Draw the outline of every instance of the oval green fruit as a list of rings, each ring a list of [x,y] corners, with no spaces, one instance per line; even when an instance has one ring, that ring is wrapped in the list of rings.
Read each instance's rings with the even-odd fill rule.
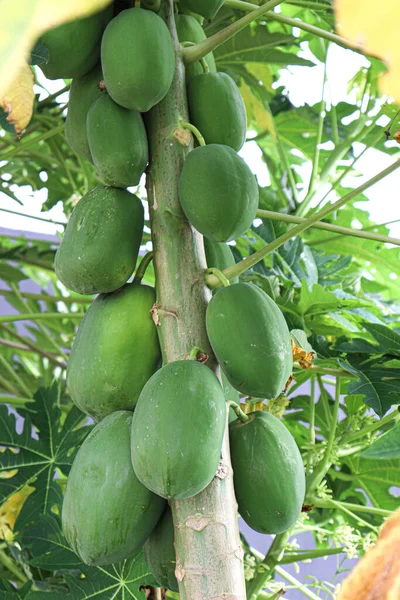
[[[100,65],[98,65],[88,73],[80,78],[73,79],[71,85],[68,106],[68,111],[65,126],[65,133],[67,141],[70,147],[80,156],[91,162],[92,158],[89,146],[86,127],[86,120],[89,109],[94,102],[101,97],[102,93],[98,86],[99,82],[102,78],[102,73]]]
[[[243,394],[259,398],[275,399],[282,391],[292,371],[292,354],[290,334],[285,320],[278,306],[263,290],[250,283],[238,283],[221,289],[218,293],[213,296],[207,308],[206,325],[209,339],[218,361],[232,386]]]
[[[165,22],[153,12],[139,8],[131,8],[123,11],[109,23],[102,38],[101,55],[103,74],[108,92],[115,102],[126,108],[146,112],[164,98],[168,92],[172,82],[175,70],[175,52],[171,36]]]
[[[154,289],[146,285],[132,283],[111,294],[102,294],[92,303],[81,323],[70,354],[67,371],[67,384],[72,400],[83,411],[97,420],[101,419],[111,412],[122,409],[133,410],[142,389],[146,382],[157,369],[160,357],[160,350],[156,328],[151,316],[150,311],[156,300]]]
[[[146,561],[151,572],[159,586],[173,591],[178,592],[179,588],[177,580],[175,575],[176,561],[174,542],[174,527],[171,509],[167,506],[160,520],[150,536],[147,540],[144,546],[144,553]]]
[[[192,225],[207,238],[219,242],[225,242],[241,236],[249,229],[256,215],[258,204],[258,187],[255,177],[243,159],[235,153],[233,149],[227,146],[215,144],[198,147],[188,154],[182,170],[179,185],[179,199],[186,216]]]
[[[236,263],[231,249],[229,245],[225,243],[215,242],[207,238],[203,238],[207,264],[208,268],[215,268],[222,271],[227,268],[234,266]],[[230,283],[236,283],[239,278],[233,278]]]
[[[188,15],[192,17],[201,25],[203,25],[204,19],[204,17],[198,14],[191,11],[181,4],[180,4],[178,8],[179,9],[179,13],[184,15]]]
[[[98,186],[82,197],[73,211],[55,258],[55,272],[62,283],[68,288],[80,294],[91,294],[112,292],[122,286],[129,278],[134,270],[140,246],[144,221],[144,212],[142,204],[138,198],[125,190],[109,187]]]
[[[165,507],[165,502],[144,487],[137,478],[132,468],[130,456],[130,434],[132,415],[129,411],[117,411],[107,417],[93,429],[80,448],[74,460],[68,479],[62,507],[62,523],[64,535],[72,548],[85,563],[91,565],[103,565],[121,561],[138,552],[154,528]]]
[[[301,455],[293,437],[280,420],[265,411],[258,411],[250,414],[247,422],[235,421],[229,427],[232,464],[234,475],[235,492],[240,515],[251,528],[262,533],[275,534],[282,533],[294,525],[300,515],[305,493],[305,475]]]
[[[198,43],[208,38],[207,37],[200,23],[192,16],[185,14],[179,14],[175,16],[175,21],[178,38],[181,43],[186,42]],[[192,77],[197,74],[203,73],[203,68],[199,61],[195,63],[186,66],[185,71],[187,81]],[[204,57],[210,71],[211,72],[216,72],[216,67],[214,57],[211,52]]]
[[[225,398],[220,384],[216,376],[208,367],[193,360],[186,360],[169,363],[151,377],[142,390],[134,414],[131,441],[133,467],[138,478],[148,489],[165,498],[181,499],[193,496],[203,490],[213,479],[218,467],[224,432],[226,413]]]
[[[141,114],[137,111],[124,108],[115,103],[108,94],[104,95],[93,103],[87,115],[87,134],[91,155],[98,174],[106,184],[123,188],[137,185],[146,167],[148,160],[148,145],[146,131]]]
[[[100,56],[100,44],[103,31],[107,23],[112,18],[112,5],[104,10],[82,19],[71,21],[49,30],[43,35],[42,40],[49,52],[49,62],[39,65],[48,79],[70,78],[79,78],[86,74],[98,63]]]
[[[245,142],[247,127],[247,121],[245,104],[236,83],[228,74],[222,73],[203,73],[195,76],[189,81],[187,90],[188,96],[188,103],[191,123],[197,127],[203,136],[207,144],[223,144],[232,148],[236,151],[240,150]]]
[[[199,14],[208,19],[212,19],[217,13],[222,6],[225,0],[180,0],[181,5],[193,12]]]

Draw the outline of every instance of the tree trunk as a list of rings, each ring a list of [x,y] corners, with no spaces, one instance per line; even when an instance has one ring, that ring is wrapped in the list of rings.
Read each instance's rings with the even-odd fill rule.
[[[204,283],[205,257],[202,236],[193,230],[184,216],[178,200],[178,182],[186,151],[173,134],[179,126],[179,119],[188,119],[183,65],[179,50],[174,21],[172,0],[165,0],[162,10],[177,49],[177,60],[175,78],[167,97],[149,112],[147,119],[147,127],[150,149],[150,165],[148,171],[147,184],[158,298],[153,317],[158,324],[164,364],[187,357],[193,347],[197,346],[210,355],[208,366],[217,368],[205,331],[205,312],[210,293]],[[205,490],[193,498],[172,502],[177,560],[176,572],[182,600],[229,598],[245,600],[245,588],[243,568],[243,552],[239,536],[237,506],[234,494],[228,436],[226,432],[218,474]]]

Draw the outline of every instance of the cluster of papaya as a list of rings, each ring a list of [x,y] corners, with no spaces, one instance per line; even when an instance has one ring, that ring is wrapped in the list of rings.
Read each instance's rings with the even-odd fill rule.
[[[141,283],[139,276],[127,283],[135,269],[143,233],[144,211],[140,199],[125,188],[137,184],[148,163],[147,137],[142,115],[167,96],[175,71],[175,49],[166,23],[154,11],[129,7],[113,17],[112,6],[97,14],[48,31],[43,40],[51,56],[44,70],[47,77],[73,77],[65,132],[68,142],[79,155],[93,162],[105,185],[97,186],[81,199],[73,211],[55,258],[55,273],[68,288],[81,294],[98,294],[81,323],[72,348],[67,371],[67,387],[77,407],[98,422],[77,453],[67,483],[62,512],[63,529],[68,542],[86,564],[101,565],[121,561],[143,548],[150,568],[159,584],[177,592],[173,520],[167,501],[193,497],[211,483],[218,469],[225,428],[228,400],[239,402],[240,395],[272,399],[280,394],[290,375],[292,364],[290,335],[284,318],[276,304],[259,287],[234,280],[230,286],[217,290],[208,306],[206,324],[211,345],[221,367],[221,382],[206,365],[194,360],[182,360],[161,366],[161,350],[151,312],[156,299],[154,289]],[[246,139],[246,111],[236,83],[226,74],[217,72],[212,53],[186,69],[187,94],[191,122],[206,141],[188,153],[180,178],[179,197],[188,221],[203,235],[207,266],[222,270],[236,264],[227,242],[243,234],[254,220],[258,203],[258,184],[245,162],[237,154]],[[298,519],[304,495],[304,473],[298,448],[283,423],[266,412],[254,412],[243,422],[230,412],[230,436],[236,493],[242,517],[257,531],[276,533],[286,530]],[[179,42],[197,43],[206,38],[201,21],[215,16],[223,0],[180,0],[181,14],[174,15]]]

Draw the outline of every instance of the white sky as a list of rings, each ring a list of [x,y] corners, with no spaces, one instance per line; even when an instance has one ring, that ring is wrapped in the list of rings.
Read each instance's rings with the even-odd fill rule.
[[[368,64],[364,57],[331,44],[327,66],[328,84],[326,90],[328,99],[332,99],[335,104],[344,100],[355,100],[347,94],[348,82],[361,67]],[[362,202],[363,207],[368,209],[373,219],[379,224],[399,218],[399,222],[390,226],[391,235],[400,237],[400,205],[397,201],[400,188],[400,169],[366,192],[369,199],[368,206]],[[279,85],[284,85],[288,89],[291,102],[296,106],[306,104],[314,104],[320,100],[323,80],[323,66],[320,62],[314,67],[290,67],[282,71]],[[12,189],[24,205],[19,205],[0,192],[0,208],[21,212],[57,221],[65,222],[61,202],[47,213],[40,213],[40,208],[46,197],[46,189],[32,194],[28,188]],[[37,232],[53,234],[64,229],[60,226],[10,214],[0,211],[0,225],[5,228],[14,229],[18,231]],[[392,163],[394,159],[378,151],[368,150],[356,165],[362,176],[356,180],[359,185]],[[260,185],[264,186],[269,184],[269,178],[266,166],[261,159],[261,153],[254,142],[245,144],[240,153],[257,175]],[[65,86],[62,81],[51,82],[42,78],[43,82],[51,94]],[[315,61],[315,57],[305,49],[302,55]],[[310,173],[310,165],[305,165],[304,172],[308,177]],[[359,143],[355,150],[360,153],[364,146]],[[68,97],[64,95],[59,100],[64,103]],[[350,177],[344,183],[350,183]]]

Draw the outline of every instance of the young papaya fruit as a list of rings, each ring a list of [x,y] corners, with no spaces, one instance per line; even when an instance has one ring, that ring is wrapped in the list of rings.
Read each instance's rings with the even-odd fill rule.
[[[212,480],[218,467],[223,438],[226,415],[226,406],[223,391],[215,374],[205,365],[193,360],[184,360],[171,363],[163,367],[150,378],[144,387],[137,403],[132,424],[131,449],[133,467],[138,478],[148,488],[160,496],[170,499],[181,499],[193,496],[203,490]]]
[[[212,19],[217,13],[222,6],[225,0],[180,0],[181,5],[185,7],[195,13],[201,15],[207,19]]]
[[[148,160],[148,145],[146,131],[141,114],[137,111],[124,108],[115,103],[107,93],[93,103],[87,115],[87,134],[91,155],[98,174],[106,184],[123,188],[137,185],[146,167]]]
[[[202,73],[190,79],[187,89],[190,118],[191,123],[199,129],[207,144],[222,144],[230,147],[237,152],[241,149],[245,141],[247,128],[247,121],[245,104],[238,88],[233,79],[225,73]]]
[[[301,455],[293,437],[280,420],[265,411],[257,411],[250,414],[248,421],[242,422],[238,419],[229,425],[230,443],[235,492],[240,515],[253,530],[266,534],[277,534],[285,531],[295,524],[300,515],[305,493],[305,475]]]
[[[80,294],[92,294],[112,292],[122,286],[129,278],[134,270],[140,246],[144,221],[144,210],[139,198],[125,190],[109,187],[98,186],[83,196],[74,209],[55,257],[55,272],[62,283],[68,288]]]
[[[247,231],[255,217],[258,205],[258,187],[255,177],[243,159],[231,148],[225,145],[211,144],[198,147],[188,154],[181,173],[179,185],[179,199],[186,216],[192,225],[207,238],[219,242],[225,242],[241,236]]]
[[[192,17],[201,25],[203,25],[204,19],[204,17],[187,9],[184,5],[180,4],[179,4],[178,9],[180,14],[187,15]]]
[[[160,350],[156,328],[151,316],[150,311],[156,300],[154,288],[131,282],[112,294],[100,294],[90,306],[81,323],[70,354],[67,371],[67,386],[74,402],[81,410],[98,421],[111,412],[122,409],[133,410],[144,384],[157,369],[160,358]]]
[[[212,298],[207,308],[206,317],[207,333],[214,352],[221,367],[232,386],[243,394],[259,398],[275,399],[282,391],[292,371],[292,354],[290,334],[285,320],[280,310],[273,300],[261,289],[250,283],[237,283],[221,289]]]
[[[221,271],[236,264],[232,251],[229,245],[225,243],[215,242],[207,238],[203,238],[207,264],[208,268],[215,268]],[[233,278],[230,283],[236,283],[239,278]]]
[[[80,78],[90,71],[99,62],[100,54],[100,45],[102,34],[108,22],[112,17],[112,5],[101,11],[84,18],[68,22],[45,32],[42,38],[43,43],[49,51],[49,62],[39,65],[46,77],[50,79],[69,78]]]
[[[140,483],[132,468],[130,456],[130,434],[132,413],[125,411],[118,411],[111,414],[95,427],[84,441],[75,458],[68,479],[62,507],[62,526],[65,537],[76,554],[88,565],[104,565],[124,560],[139,551],[157,523],[165,507],[165,501],[151,492]]]
[[[80,156],[88,161],[92,162],[92,158],[89,146],[86,127],[86,120],[89,109],[94,102],[101,97],[102,93],[98,85],[102,78],[101,66],[97,65],[88,73],[80,78],[73,79],[71,85],[68,106],[68,111],[65,126],[65,136],[70,147]]]
[[[175,53],[172,39],[166,24],[155,12],[138,8],[131,8],[123,11],[109,23],[103,35],[101,49],[101,58],[104,78],[108,92],[114,101],[124,107],[142,112],[146,112],[164,98],[168,92],[172,82],[175,70]]]
[[[178,582],[175,575],[176,561],[174,542],[174,527],[171,509],[167,506],[157,525],[144,545],[144,553],[147,564],[151,572],[159,586],[172,591],[179,592]]]
[[[196,18],[187,14],[177,14],[175,17],[175,21],[178,38],[181,43],[186,42],[198,43],[208,38],[207,37],[201,25]],[[203,68],[199,61],[186,67],[185,69],[186,81],[189,81],[193,76],[204,72]],[[210,71],[211,72],[216,72],[216,67],[214,57],[211,52],[204,57]]]

